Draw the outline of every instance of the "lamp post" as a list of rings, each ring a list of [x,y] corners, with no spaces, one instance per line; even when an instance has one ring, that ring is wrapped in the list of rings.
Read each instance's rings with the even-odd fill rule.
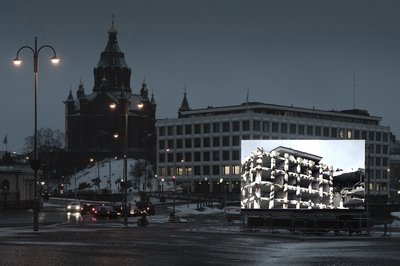
[[[164,188],[164,178],[161,178],[161,197],[160,202],[164,202],[165,200],[163,196]]]
[[[43,45],[38,48],[37,45],[37,36],[35,39],[34,48],[27,46],[23,46],[17,50],[16,58],[12,61],[15,65],[19,66],[22,62],[19,58],[19,54],[21,50],[26,49],[24,48],[31,50],[33,54],[34,66],[34,144],[33,159],[31,162],[31,166],[34,171],[34,195],[33,218],[33,231],[38,231],[38,210],[39,206],[37,188],[37,172],[40,167],[40,163],[38,159],[38,150],[37,143],[38,139],[37,132],[37,107],[38,85],[38,60],[39,52],[44,48],[50,48],[53,52],[53,57],[51,57],[51,63],[55,64],[59,63],[59,59],[56,55],[56,51],[52,46],[48,45]]]
[[[126,88],[121,88],[124,90],[125,94],[123,99],[124,117],[124,128],[123,151],[123,185],[124,183],[123,190],[123,197],[124,221],[124,225],[126,226],[128,225],[127,194],[127,164],[128,142],[128,125],[129,109],[129,105],[130,91]],[[108,106],[112,109],[116,109],[117,104],[113,102]],[[142,109],[144,105],[141,101],[140,103],[136,104],[138,109]],[[116,133],[112,135],[114,138],[118,138],[120,136]]]

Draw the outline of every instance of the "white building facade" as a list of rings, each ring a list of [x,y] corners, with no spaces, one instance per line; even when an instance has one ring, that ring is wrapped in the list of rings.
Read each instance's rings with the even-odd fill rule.
[[[387,196],[389,192],[389,179],[388,175],[389,161],[390,127],[381,125],[381,117],[370,116],[365,110],[328,111],[253,102],[235,106],[209,107],[202,109],[191,110],[187,104],[186,93],[180,109],[178,118],[158,120],[156,124],[157,140],[157,174],[159,179],[170,180],[175,176],[177,184],[181,183],[189,191],[199,191],[218,192],[224,190],[231,192],[240,192],[241,156],[241,140],[256,139],[364,139],[366,144],[366,170],[369,180],[369,194]]]

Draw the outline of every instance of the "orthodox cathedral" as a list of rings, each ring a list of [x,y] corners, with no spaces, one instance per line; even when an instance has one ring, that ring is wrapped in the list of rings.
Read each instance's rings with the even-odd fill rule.
[[[92,92],[87,93],[81,81],[75,95],[70,91],[65,103],[65,152],[78,164],[77,160],[82,163],[87,162],[90,157],[98,161],[105,158],[123,157],[126,148],[127,157],[146,159],[154,163],[155,147],[155,125],[156,103],[152,94],[150,98],[146,82],[144,79],[137,95],[132,89],[130,83],[132,73],[124,58],[124,54],[119,47],[117,37],[117,31],[112,22],[112,26],[108,33],[108,43],[101,55],[98,63],[94,70],[94,84]],[[127,133],[127,144],[125,147],[125,129]]]

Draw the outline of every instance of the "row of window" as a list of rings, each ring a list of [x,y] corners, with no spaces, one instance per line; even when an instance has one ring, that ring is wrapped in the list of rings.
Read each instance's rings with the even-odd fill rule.
[[[241,144],[241,139],[249,139],[249,136],[241,136],[236,135],[232,136],[224,136],[206,137],[200,138],[200,137],[180,139],[169,139],[167,140],[163,139],[159,140],[159,150],[170,149],[181,149],[185,148],[188,149],[195,148],[228,147],[239,147]],[[380,154],[387,155],[389,151],[388,145],[376,144],[368,144],[366,154]],[[253,139],[258,139],[255,135]]]
[[[224,165],[223,166],[217,165],[197,165],[193,166],[185,167],[180,166],[174,167],[166,166],[168,167],[158,167],[158,176],[188,176],[197,175],[197,176],[201,175],[205,176],[210,175],[240,175],[240,166],[234,165],[236,166]]]
[[[176,158],[174,158],[174,153],[159,153],[158,158],[159,163],[163,163],[167,162],[171,163],[178,162],[190,162],[194,161],[195,162],[221,161],[232,161],[230,160],[236,161],[240,160],[240,150],[229,150],[223,151],[217,150],[215,151],[207,151],[199,152],[201,151],[191,152],[176,152]]]
[[[201,134],[229,132],[240,132],[253,131],[258,132],[287,134],[326,137],[346,139],[363,139],[371,141],[382,141],[387,142],[389,137],[388,132],[380,132],[361,130],[355,130],[342,128],[308,125],[280,122],[274,122],[254,120],[255,121],[246,120],[242,121],[230,121],[199,124],[194,124],[171,126],[158,126],[158,132],[159,136],[167,136]]]
[[[173,140],[174,139],[164,140],[159,140],[159,149],[171,149],[175,148],[179,149],[184,148],[201,148],[218,147],[222,146],[225,147],[236,146],[240,146],[241,142],[240,136],[225,136],[221,137],[216,135],[216,137],[192,138],[179,139]]]

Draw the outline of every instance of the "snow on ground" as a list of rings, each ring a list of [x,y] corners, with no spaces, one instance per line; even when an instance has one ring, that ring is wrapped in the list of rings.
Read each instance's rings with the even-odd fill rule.
[[[101,181],[100,184],[100,189],[111,189],[112,193],[117,193],[121,191],[119,185],[123,177],[123,159],[110,158],[94,163],[86,168],[77,172],[69,177],[69,183],[66,189],[73,191],[79,188],[79,184],[84,183],[88,183],[93,186],[89,189],[96,190],[92,179],[99,177]],[[145,181],[145,171],[137,182],[136,178],[131,175],[131,169],[135,164],[137,160],[128,158],[127,161],[127,169],[128,175],[127,180],[133,184],[136,183],[136,186],[129,189],[132,192],[137,192],[139,184],[141,189],[143,191],[143,184]],[[147,176],[146,183],[151,183],[151,188],[144,186],[146,190],[157,190],[157,181],[154,175],[154,171],[150,163],[146,162],[146,170]],[[166,191],[172,188],[173,183],[165,181],[164,184],[164,190]],[[140,160],[140,161],[144,169],[144,160]]]

